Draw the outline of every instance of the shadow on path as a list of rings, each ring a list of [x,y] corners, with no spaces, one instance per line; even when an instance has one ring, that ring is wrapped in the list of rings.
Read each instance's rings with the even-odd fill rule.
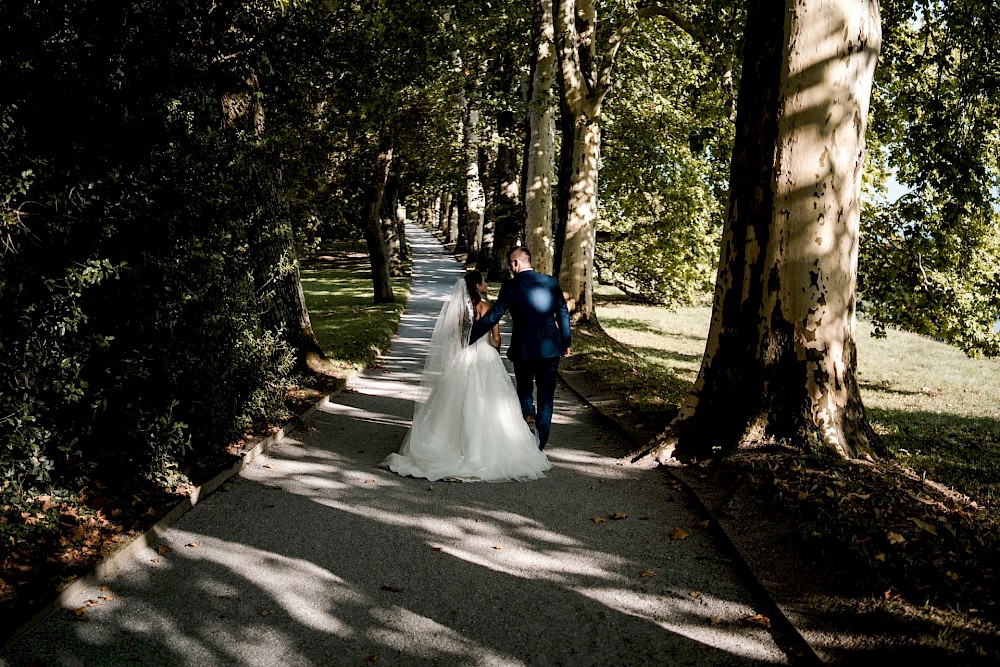
[[[412,295],[391,352],[319,410],[309,424],[259,457],[234,480],[192,510],[163,535],[157,549],[147,549],[103,585],[87,591],[19,641],[5,658],[9,665],[361,665],[376,661],[391,665],[705,665],[784,664],[789,660],[763,628],[742,622],[755,613],[746,588],[671,478],[650,466],[634,465],[601,453],[627,449],[567,387],[558,387],[552,439],[546,451],[555,466],[546,479],[525,483],[447,483],[400,477],[376,466],[401,443],[409,424],[426,341],[447,290],[462,271],[426,231],[410,228],[416,258]]]

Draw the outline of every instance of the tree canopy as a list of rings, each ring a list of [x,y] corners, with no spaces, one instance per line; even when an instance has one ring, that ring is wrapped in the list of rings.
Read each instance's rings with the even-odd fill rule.
[[[745,44],[763,37],[745,33],[745,4],[718,0],[652,3],[525,0],[515,3],[258,0],[208,5],[187,0],[172,3],[14,0],[0,7],[0,69],[5,85],[0,102],[0,221],[0,462],[9,490],[84,483],[89,476],[116,475],[166,481],[180,459],[218,447],[279,412],[283,390],[301,371],[310,332],[298,285],[297,257],[325,238],[367,238],[376,300],[393,299],[387,276],[401,249],[392,240],[396,203],[439,226],[465,252],[482,249],[481,265],[499,275],[506,247],[529,238],[525,225],[549,219],[530,240],[545,248],[582,305],[598,279],[654,303],[677,305],[703,298],[717,276],[723,231],[731,203],[732,161]],[[972,354],[1000,355],[1000,336],[992,330],[1000,310],[1000,267],[997,12],[994,2],[882,2],[882,49],[874,76],[858,248],[857,305],[879,328],[898,327],[945,339]],[[558,76],[532,77],[556,46]],[[482,192],[482,217],[470,216],[469,192]],[[886,195],[892,178],[905,193],[891,202]],[[527,202],[549,203],[551,219]],[[552,84],[548,97],[530,88]]]

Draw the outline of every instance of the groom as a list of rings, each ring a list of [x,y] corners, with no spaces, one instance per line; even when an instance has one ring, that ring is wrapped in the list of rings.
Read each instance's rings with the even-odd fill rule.
[[[569,313],[560,285],[554,277],[539,273],[532,269],[530,252],[526,247],[520,246],[513,249],[507,258],[514,278],[503,284],[491,309],[473,326],[470,337],[470,344],[487,332],[510,310],[512,318],[512,334],[507,353],[508,358],[513,362],[517,392],[525,420],[536,424],[540,449],[545,448],[550,432],[557,371],[560,357],[569,354],[571,338]],[[537,385],[537,414],[531,397]]]

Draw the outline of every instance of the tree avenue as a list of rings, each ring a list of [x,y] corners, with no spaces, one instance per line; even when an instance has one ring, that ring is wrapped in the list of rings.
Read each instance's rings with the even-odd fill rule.
[[[855,341],[856,291],[861,184],[870,93],[881,38],[878,5],[874,0],[790,1],[782,5],[759,2],[749,4],[729,204],[720,257],[711,324],[702,365],[695,386],[659,450],[682,459],[704,458],[764,439],[783,439],[801,446],[820,444],[847,458],[871,457],[873,445],[858,386]]]
[[[0,4],[0,73],[9,84],[0,106],[0,203],[0,467],[11,482],[4,495],[85,484],[90,476],[175,480],[177,461],[215,449],[281,412],[284,391],[294,379],[324,367],[304,303],[296,259],[328,239],[364,240],[370,257],[372,302],[394,302],[392,279],[406,258],[400,211],[437,226],[461,260],[476,261],[494,281],[506,277],[505,254],[516,242],[531,245],[539,268],[558,275],[578,321],[596,323],[594,288],[597,277],[651,303],[685,305],[702,297],[716,278],[712,323],[697,384],[657,451],[696,459],[769,438],[818,444],[848,458],[878,455],[857,385],[855,315],[862,308],[880,329],[897,326],[942,338],[971,353],[1000,353],[1000,335],[990,329],[1000,311],[999,87],[995,59],[1000,33],[992,3],[886,1],[884,63],[874,70],[882,44],[879,8],[872,0],[806,0],[776,5],[715,0],[637,4],[629,0],[534,0],[520,3],[249,0],[226,4],[125,2],[106,12],[90,0],[51,3],[17,0]],[[908,190],[893,203],[877,200],[890,173]],[[110,452],[98,433],[124,444]]]

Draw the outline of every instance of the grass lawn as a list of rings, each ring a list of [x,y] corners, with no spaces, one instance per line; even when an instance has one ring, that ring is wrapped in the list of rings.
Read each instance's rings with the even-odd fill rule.
[[[395,304],[374,304],[370,266],[365,244],[361,241],[328,243],[323,245],[315,255],[301,261],[301,280],[314,331],[323,349],[334,363],[335,369],[345,377],[373,362],[379,353],[388,348],[409,294],[410,277],[406,275],[392,278]]]
[[[1000,520],[1000,359],[970,359],[958,349],[923,336],[891,330],[885,339],[872,338],[872,327],[862,320],[858,327],[858,365],[863,400],[874,427],[899,462],[976,500]],[[696,378],[701,361],[711,313],[711,307],[668,308],[630,303],[614,288],[600,287],[596,295],[599,320],[606,333],[632,349],[651,370],[662,371],[676,380],[668,384],[664,396],[678,400]]]

